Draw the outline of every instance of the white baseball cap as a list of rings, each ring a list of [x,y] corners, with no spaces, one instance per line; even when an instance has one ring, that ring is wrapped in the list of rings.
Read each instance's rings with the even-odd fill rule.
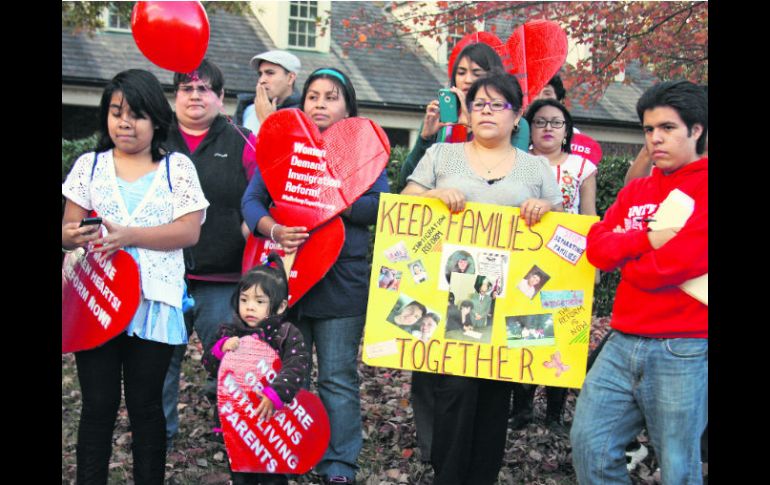
[[[257,71],[261,62],[262,61],[266,61],[280,66],[290,72],[298,73],[301,68],[301,62],[296,56],[288,52],[279,50],[273,50],[255,56],[251,59],[250,64]]]

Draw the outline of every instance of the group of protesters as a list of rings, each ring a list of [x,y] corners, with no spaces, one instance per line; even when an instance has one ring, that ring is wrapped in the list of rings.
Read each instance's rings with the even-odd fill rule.
[[[100,103],[100,137],[97,150],[81,155],[61,188],[66,200],[62,229],[62,251],[80,248],[110,253],[124,248],[140,267],[142,293],[139,307],[126,331],[100,347],[75,353],[83,400],[77,443],[77,482],[83,484],[105,484],[122,384],[131,425],[134,480],[137,484],[163,483],[166,457],[179,430],[178,403],[180,369],[190,335],[196,332],[210,361],[238,347],[238,338],[254,332],[278,350],[298,356],[292,369],[301,385],[267,388],[263,400],[267,415],[291,401],[300,387],[310,387],[313,348],[317,357],[317,391],[329,416],[331,436],[327,451],[314,469],[325,484],[356,483],[357,462],[363,443],[357,366],[369,292],[369,228],[376,220],[379,195],[398,188],[400,193],[440,199],[452,211],[462,210],[469,201],[517,207],[527,225],[535,225],[550,211],[596,216],[596,164],[569,150],[575,129],[558,75],[526,107],[518,80],[506,72],[498,53],[482,42],[466,46],[457,56],[448,85],[459,101],[457,122],[440,122],[438,100],[428,100],[419,136],[392,188],[383,169],[373,185],[340,214],[346,234],[340,254],[325,276],[291,308],[287,308],[286,275],[272,256],[266,266],[241,273],[241,258],[249,235],[273,240],[291,255],[311,236],[307,227],[278,223],[271,214],[272,199],[253,150],[259,130],[276,110],[301,109],[322,133],[340,120],[358,116],[356,92],[348,74],[332,66],[309,72],[300,92],[296,85],[302,62],[290,52],[273,50],[250,59],[258,77],[255,92],[239,96],[234,119],[223,113],[224,77],[214,62],[205,58],[194,72],[174,74],[174,111],[168,105],[159,81],[148,71],[133,69],[116,74],[105,89]],[[612,314],[612,331],[593,361],[579,395],[570,433],[575,471],[580,484],[630,483],[624,450],[646,426],[665,483],[701,483],[700,438],[707,424],[708,306],[682,291],[680,284],[707,273],[708,159],[704,154],[708,127],[708,103],[703,88],[685,80],[656,83],[641,96],[636,107],[646,141],[637,170],[587,237],[587,257],[601,272],[623,268]],[[420,456],[434,468],[434,484],[494,484],[498,478],[512,412],[519,428],[531,420],[534,387],[469,377],[413,372],[411,393]],[[676,188],[694,200],[694,211],[683,226],[653,230],[649,225],[662,201]],[[566,389],[548,388],[547,420],[561,425]],[[233,483],[289,483],[286,475],[233,473]],[[201,392],[216,402],[216,364]],[[103,218],[103,227],[81,226],[79,222],[93,211]],[[448,133],[460,125],[468,135],[459,140]],[[193,303],[183,312],[183,300]]]

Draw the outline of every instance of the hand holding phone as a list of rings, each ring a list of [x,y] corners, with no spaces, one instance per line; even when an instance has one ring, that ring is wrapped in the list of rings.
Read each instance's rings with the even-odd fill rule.
[[[439,121],[445,123],[457,123],[458,119],[458,99],[456,94],[449,89],[441,89],[438,91],[439,109]]]

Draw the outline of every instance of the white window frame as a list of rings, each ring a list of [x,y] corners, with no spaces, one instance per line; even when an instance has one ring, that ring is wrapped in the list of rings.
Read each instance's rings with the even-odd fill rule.
[[[289,10],[287,29],[287,44],[288,48],[298,50],[319,51],[319,33],[316,23],[316,19],[320,17],[320,9],[318,1],[308,0],[303,0],[299,1],[290,1],[288,6]],[[291,25],[292,21],[297,22],[297,27],[304,25],[305,31],[303,32],[298,28],[296,33],[291,31]],[[307,45],[311,37],[309,30],[310,25],[313,30],[312,37],[314,45],[312,46]],[[307,15],[303,17],[299,13],[302,7],[307,7]],[[298,45],[299,36],[305,36],[305,45]],[[291,15],[291,9],[296,6],[298,11],[297,15]],[[310,16],[310,8],[315,6],[315,16]],[[295,44],[291,44],[291,36],[295,36]]]
[[[440,56],[440,64],[447,65],[453,48],[468,32],[462,34],[462,35],[451,33],[449,28],[447,27],[446,41],[441,45],[439,54]],[[479,19],[471,21],[475,29],[474,32],[479,32],[484,31],[485,23],[483,19]]]
[[[103,12],[104,30],[108,32],[121,33],[131,33],[130,17],[128,20],[126,27],[114,27],[110,25],[111,10],[113,7],[108,5]]]

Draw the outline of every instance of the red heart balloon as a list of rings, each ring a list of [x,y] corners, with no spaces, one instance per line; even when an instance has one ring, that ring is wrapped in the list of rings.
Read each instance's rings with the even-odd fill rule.
[[[298,392],[292,403],[275,412],[270,421],[257,420],[255,410],[260,401],[256,393],[274,379],[281,366],[279,357],[271,347],[254,336],[241,337],[238,350],[225,353],[218,374],[218,410],[231,469],[238,472],[304,474],[320,461],[328,445],[330,430],[328,416],[319,397],[303,389]]]
[[[330,221],[310,232],[310,236],[298,250],[288,278],[289,290],[288,303],[290,307],[297,303],[318,281],[323,278],[337,259],[344,243],[345,235],[344,225],[340,217],[336,217]],[[280,245],[268,239],[250,235],[246,243],[242,261],[242,269],[244,273],[256,265],[264,264],[270,251],[275,250],[282,258],[286,255]]]
[[[566,34],[557,22],[545,20],[534,20],[526,23],[514,30],[506,43],[515,68],[512,74],[516,75],[521,85],[524,96],[523,108],[527,107],[533,97],[537,96],[550,79],[559,71],[566,59],[568,44]]]
[[[208,46],[210,30],[207,14],[199,1],[168,2],[164,1],[138,1],[132,11],[131,22],[132,34],[139,49],[147,59],[160,67],[176,72],[189,73],[198,67],[203,59]]]
[[[89,252],[84,255],[79,251],[68,254],[62,269],[62,353],[73,352],[95,348],[121,333],[127,328],[137,309],[140,297],[140,279],[138,266],[130,254],[120,249],[109,258],[102,253]]]
[[[278,223],[293,226],[304,226],[312,230],[346,209],[371,187],[389,161],[390,146],[386,134],[376,123],[364,118],[346,118],[329,127],[322,135],[314,123],[300,109],[286,109],[272,113],[260,127],[255,148],[258,166],[275,206],[271,213]]]
[[[599,163],[602,157],[602,150],[600,145],[593,138],[581,133],[574,133],[571,142],[571,150],[573,154],[579,155],[591,161],[598,166]]]

